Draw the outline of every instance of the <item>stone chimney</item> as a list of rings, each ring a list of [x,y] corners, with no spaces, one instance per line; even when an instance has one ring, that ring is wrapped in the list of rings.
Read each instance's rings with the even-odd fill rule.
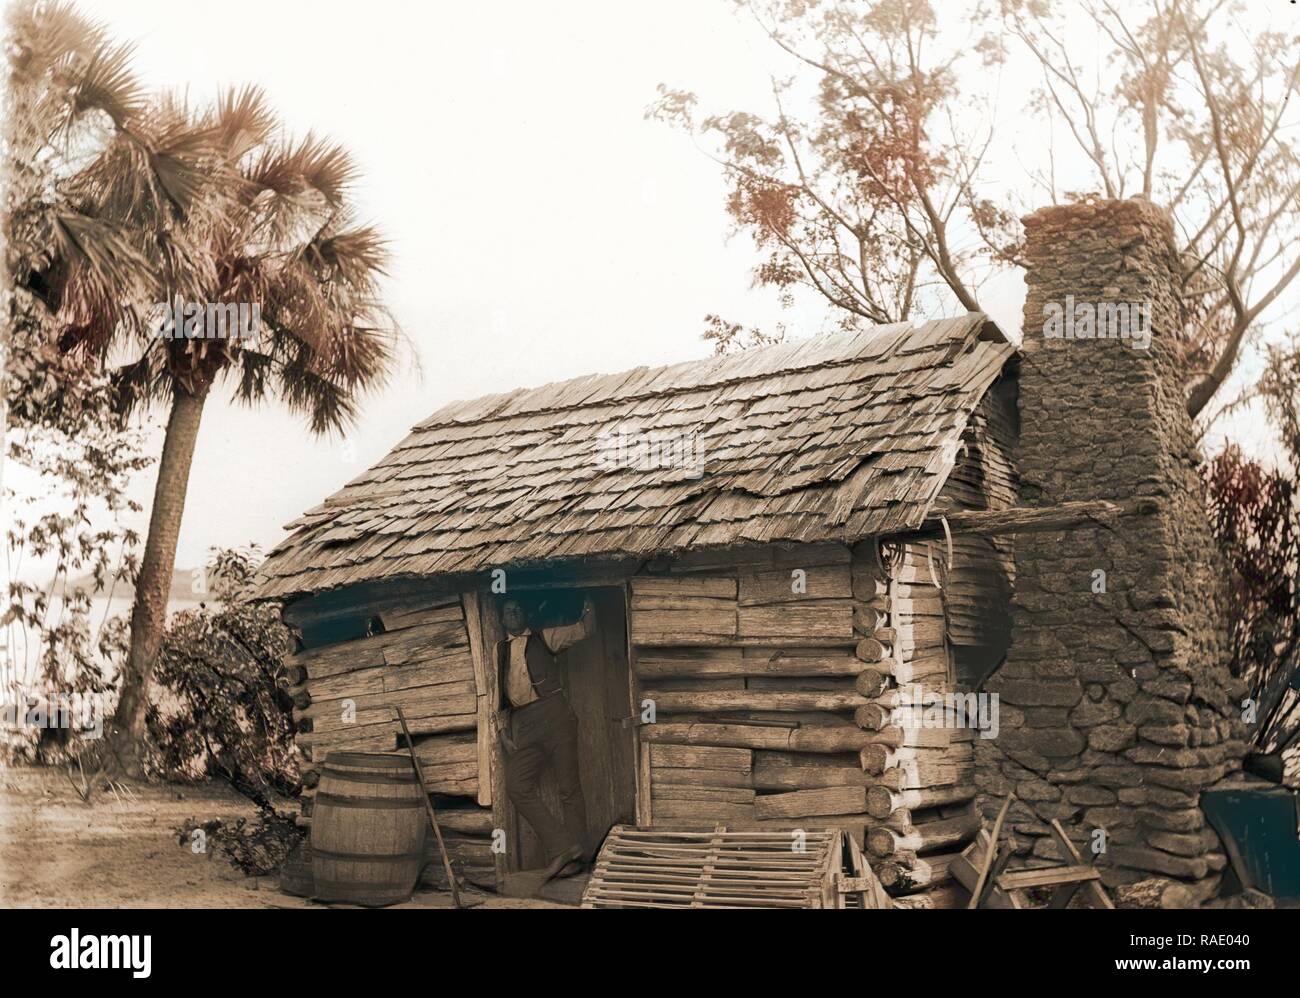
[[[1008,790],[1019,798],[1008,819],[1020,843],[1041,857],[1056,859],[1044,822],[1058,818],[1086,855],[1092,851],[1107,883],[1120,884],[1156,875],[1197,882],[1208,893],[1227,862],[1197,803],[1199,792],[1239,767],[1244,748],[1240,690],[1228,677],[1221,561],[1209,530],[1177,343],[1182,323],[1176,249],[1167,215],[1146,200],[1136,198],[1049,207],[1025,217],[1028,295],[1019,383],[1021,505],[1050,506],[1071,500],[1154,498],[1159,512],[1060,532],[1017,535],[1014,547],[1016,571],[1012,643],[1006,660],[985,687],[1001,696],[1001,735],[980,745],[979,785],[985,810],[996,808]],[[1129,304],[1127,323],[1112,307]]]

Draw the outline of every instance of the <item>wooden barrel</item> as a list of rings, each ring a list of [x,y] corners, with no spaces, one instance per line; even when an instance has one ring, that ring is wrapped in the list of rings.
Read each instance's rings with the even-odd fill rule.
[[[315,898],[328,901],[341,901],[367,905],[386,905],[409,899],[421,868],[427,816],[409,756],[335,751],[326,757],[314,801],[310,839]]]
[[[302,897],[311,897],[314,892],[311,849],[305,838],[287,857],[280,870],[280,888],[286,893]]]

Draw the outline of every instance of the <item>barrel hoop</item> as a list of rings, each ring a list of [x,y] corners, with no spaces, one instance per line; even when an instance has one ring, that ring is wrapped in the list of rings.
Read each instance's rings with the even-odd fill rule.
[[[318,793],[315,797],[315,808],[325,805],[342,808],[384,810],[422,809],[424,805],[419,798],[344,797],[331,794]]]
[[[326,765],[372,766],[377,768],[394,769],[409,768],[411,765],[409,755],[348,752],[336,752],[329,752],[324,761]]]
[[[327,764],[322,770],[322,776],[328,776],[353,783],[361,783],[377,785],[414,785],[416,781],[413,772],[403,775],[396,776],[384,774],[364,773],[356,771],[335,769]]]
[[[396,854],[364,854],[346,853],[315,849],[314,856],[331,860],[342,861],[382,862],[387,863],[405,862],[424,859],[424,851]]]

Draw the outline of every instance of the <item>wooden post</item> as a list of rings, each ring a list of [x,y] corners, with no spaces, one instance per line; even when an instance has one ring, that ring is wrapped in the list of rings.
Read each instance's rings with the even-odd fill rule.
[[[462,596],[471,652],[475,670],[477,699],[477,736],[480,803],[486,795],[487,804],[492,808],[493,837],[499,829],[507,836],[507,851],[513,843],[510,829],[513,816],[504,787],[504,766],[498,731],[499,678],[495,656],[496,644],[495,624],[490,601],[481,591],[467,591]],[[509,868],[508,854],[494,851],[493,855],[499,889]]]
[[[477,802],[480,806],[491,807],[493,802],[491,773],[492,749],[496,739],[495,727],[497,674],[483,645],[483,636],[480,621],[480,598],[478,592],[470,591],[461,595],[466,628],[473,663],[477,705],[476,714],[477,758],[479,770],[479,786]]]

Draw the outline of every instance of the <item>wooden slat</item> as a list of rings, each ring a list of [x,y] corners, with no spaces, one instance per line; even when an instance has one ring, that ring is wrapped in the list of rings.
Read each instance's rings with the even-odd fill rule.
[[[476,753],[480,776],[476,803],[484,807],[491,807],[493,801],[492,772],[493,752],[497,735],[495,717],[499,694],[497,669],[491,660],[491,650],[485,647],[481,619],[483,598],[476,590],[464,592],[462,598],[476,694],[475,712],[476,716]]]
[[[656,830],[615,826],[603,844],[582,898],[582,907],[728,908],[781,907],[796,908],[819,907],[827,903],[826,885],[831,883],[832,868],[839,860],[842,833],[836,831],[809,831],[804,838],[805,851],[796,853],[787,834],[728,829],[725,825],[716,825],[706,831],[675,829]]]

